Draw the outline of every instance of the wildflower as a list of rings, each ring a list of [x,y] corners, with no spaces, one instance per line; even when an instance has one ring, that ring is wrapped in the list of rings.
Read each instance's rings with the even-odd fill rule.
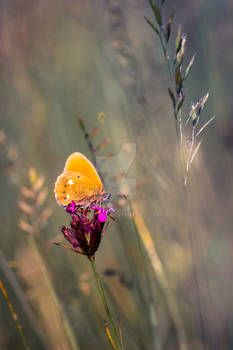
[[[64,236],[72,246],[72,250],[80,254],[86,255],[90,257],[94,256],[94,255],[98,248],[101,240],[106,229],[108,224],[107,219],[109,217],[113,218],[111,214],[115,210],[112,208],[106,209],[92,205],[86,208],[82,208],[74,203],[76,202],[71,202],[66,208],[66,210],[71,216],[70,228],[63,226],[61,230]],[[69,247],[59,244],[58,245],[68,248]]]
[[[91,208],[92,209],[97,211],[98,213],[98,220],[101,222],[105,222],[107,219],[107,215],[111,212],[115,212],[115,210],[113,208],[105,209],[101,207],[95,206],[92,205]]]

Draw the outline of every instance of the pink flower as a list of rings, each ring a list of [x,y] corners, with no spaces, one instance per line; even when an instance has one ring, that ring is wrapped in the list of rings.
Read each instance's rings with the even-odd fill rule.
[[[107,227],[108,223],[106,223],[108,216],[112,218],[111,212],[114,212],[114,208],[106,209],[92,205],[86,208],[81,208],[74,203],[76,202],[72,202],[66,207],[66,211],[71,215],[70,227],[63,226],[61,230],[64,236],[74,248],[70,248],[78,253],[83,254],[89,256],[93,256],[97,250],[101,241],[103,234]]]

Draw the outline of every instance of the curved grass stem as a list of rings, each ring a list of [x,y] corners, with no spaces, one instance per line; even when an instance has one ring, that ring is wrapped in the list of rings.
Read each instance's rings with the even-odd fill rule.
[[[7,292],[1,280],[0,281],[0,289],[6,301],[11,314],[13,320],[16,326],[21,338],[23,344],[25,349],[28,350],[30,350],[30,348],[26,340],[22,327],[20,323],[17,315],[16,314],[12,304],[9,299]]]
[[[96,269],[95,261],[95,257],[93,255],[92,257],[88,257],[88,258],[91,263],[92,268],[96,281],[99,293],[101,297],[105,310],[107,315],[108,321],[110,325],[114,340],[115,344],[117,349],[122,350],[120,343],[120,340],[115,326],[111,315],[110,309],[108,305],[107,300],[105,296],[101,280],[99,275]]]

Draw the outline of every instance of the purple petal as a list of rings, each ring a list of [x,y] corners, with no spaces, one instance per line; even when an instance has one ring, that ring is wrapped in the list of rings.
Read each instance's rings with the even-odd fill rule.
[[[106,214],[102,212],[102,213],[99,214],[98,217],[99,222],[104,223],[107,219],[107,214]]]
[[[65,238],[71,243],[74,248],[76,248],[80,246],[78,242],[75,238],[72,232],[68,227],[67,229],[64,225],[61,230]]]
[[[66,207],[66,211],[70,213],[75,213],[77,211],[77,207],[74,201],[73,201]]]

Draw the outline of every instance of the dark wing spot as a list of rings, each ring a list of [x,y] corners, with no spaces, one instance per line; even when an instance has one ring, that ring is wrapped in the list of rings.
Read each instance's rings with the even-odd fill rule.
[[[63,195],[64,194],[67,192],[63,191]]]
[[[77,178],[80,178],[80,176],[77,176]]]
[[[65,187],[67,187],[66,183],[64,186]]]

